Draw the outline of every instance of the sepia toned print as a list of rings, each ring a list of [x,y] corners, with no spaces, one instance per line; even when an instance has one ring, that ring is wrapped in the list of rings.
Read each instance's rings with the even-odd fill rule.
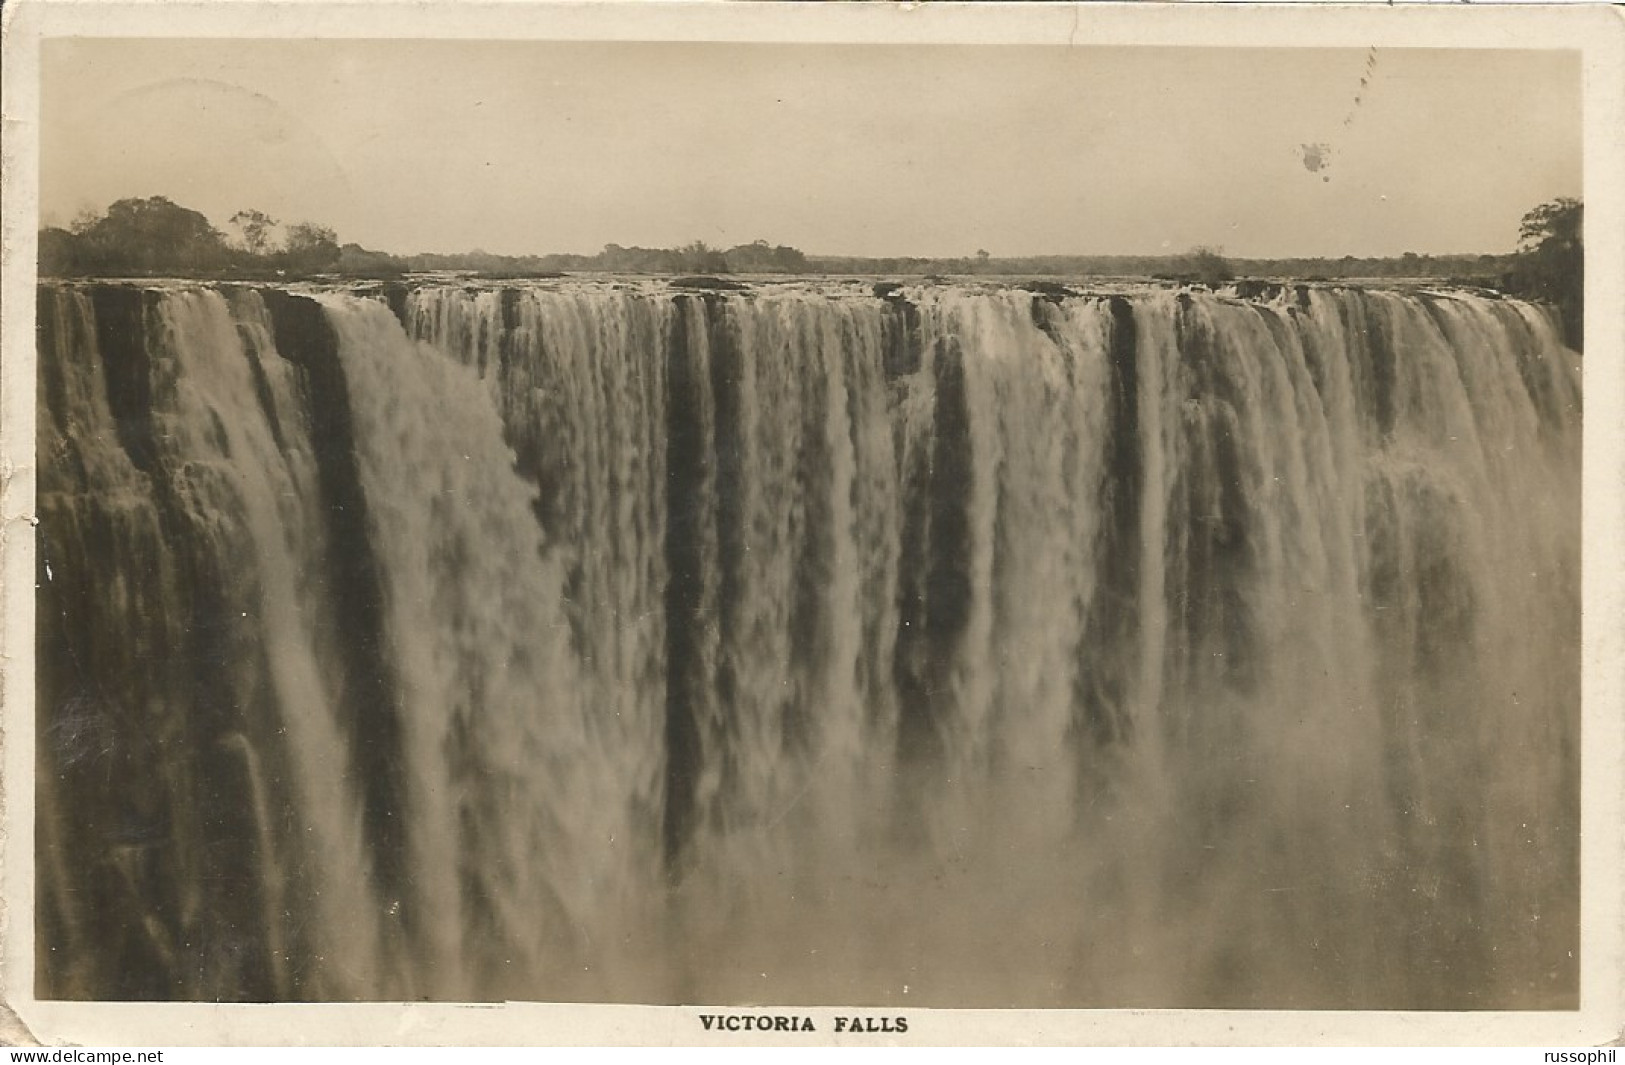
[[[1567,50],[192,39],[48,39],[42,46],[37,341],[33,982],[39,1000],[217,1002],[562,1002],[706,1006],[704,1029],[795,1031],[813,1015],[743,1008],[855,1006],[838,1031],[902,1037],[936,1008],[1574,1011],[1581,1006],[1581,539],[1585,249],[1581,54]],[[423,68],[456,74],[441,89],[411,89]]]

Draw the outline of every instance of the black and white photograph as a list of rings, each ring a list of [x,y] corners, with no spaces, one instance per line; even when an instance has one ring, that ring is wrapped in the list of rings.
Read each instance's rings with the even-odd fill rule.
[[[1372,11],[1373,40],[1126,39],[1083,8],[1025,40],[920,35],[931,4],[897,35],[759,34],[520,33],[280,26],[255,35],[149,20],[143,32],[41,34],[37,42],[36,206],[7,230],[33,323],[7,344],[7,459],[29,468],[25,558],[8,542],[7,672],[27,671],[31,702],[6,705],[8,764],[33,764],[5,861],[30,867],[26,896],[10,900],[7,988],[39,1004],[531,1003],[682,1007],[687,1028],[921,1036],[938,1010],[1400,1011],[1571,1014],[1593,1005],[1583,930],[1591,883],[1581,844],[1618,847],[1619,824],[1593,820],[1581,787],[1621,777],[1584,756],[1619,736],[1591,701],[1618,677],[1586,599],[1597,544],[1583,523],[1595,468],[1618,492],[1619,462],[1590,453],[1587,420],[1618,421],[1618,308],[1587,306],[1592,217],[1587,149],[1588,52],[1531,34],[1452,48]]]

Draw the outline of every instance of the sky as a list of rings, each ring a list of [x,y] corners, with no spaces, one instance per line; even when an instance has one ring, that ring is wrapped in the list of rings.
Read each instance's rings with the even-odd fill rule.
[[[1510,252],[1524,211],[1559,195],[1580,196],[1582,131],[1578,55],[1556,51],[1274,49],[943,45],[65,39],[45,41],[41,125],[41,222],[58,225],[124,197],[162,195],[224,223],[239,208],[332,226],[343,240],[390,252],[593,253],[607,243],[665,247],[700,240],[722,248],[761,239],[821,255],[912,256],[1170,253],[1210,245],[1238,258]]]

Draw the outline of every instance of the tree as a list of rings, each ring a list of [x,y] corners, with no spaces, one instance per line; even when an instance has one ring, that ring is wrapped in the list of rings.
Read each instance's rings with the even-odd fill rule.
[[[801,273],[808,271],[808,262],[805,254],[800,250],[792,246],[778,245],[773,248],[773,261],[776,269],[781,272],[790,273]]]
[[[79,273],[81,266],[80,240],[76,234],[68,230],[56,227],[48,227],[40,230],[38,240],[38,269],[41,276],[71,276]]]
[[[192,272],[219,268],[228,257],[224,239],[203,214],[180,206],[163,197],[121,199],[110,206],[105,215],[78,228],[82,265],[95,272],[118,273]]]
[[[399,277],[405,271],[405,264],[399,259],[385,253],[368,250],[355,243],[346,243],[340,249],[340,254],[334,266],[337,272],[347,276],[381,278]]]
[[[1520,226],[1518,251],[1514,263],[1505,280],[1505,287],[1516,293],[1547,302],[1557,309],[1566,341],[1578,350],[1582,341],[1584,286],[1583,205],[1577,198],[1561,197],[1538,206],[1524,215]]]
[[[679,249],[683,269],[687,271],[709,273],[727,273],[730,267],[725,256],[720,250],[711,248],[704,241],[695,241]]]
[[[236,229],[241,247],[251,255],[259,256],[264,255],[271,250],[273,232],[279,223],[260,210],[249,209],[236,212],[229,220],[229,224]]]
[[[1211,288],[1234,279],[1234,271],[1228,261],[1224,258],[1220,249],[1204,246],[1198,246],[1187,253],[1182,264],[1184,273],[1196,281]]]
[[[310,272],[324,270],[337,264],[341,256],[341,250],[335,231],[329,227],[306,222],[289,227],[283,257],[288,267],[295,270]]]
[[[789,273],[804,272],[807,268],[806,256],[796,248],[782,245],[773,246],[764,240],[758,240],[746,245],[738,245],[722,253],[728,270],[746,274]]]
[[[1550,255],[1572,255],[1582,250],[1583,203],[1576,198],[1561,197],[1533,209],[1524,215],[1520,227],[1520,252],[1532,252]]]

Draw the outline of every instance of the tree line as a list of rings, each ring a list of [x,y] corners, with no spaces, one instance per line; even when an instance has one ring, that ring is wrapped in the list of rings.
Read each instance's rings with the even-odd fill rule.
[[[410,271],[448,270],[524,276],[579,271],[674,274],[784,274],[817,272],[805,254],[795,248],[759,240],[724,250],[698,240],[676,248],[625,247],[611,243],[596,255],[559,254],[512,256],[482,252],[397,256],[342,242],[331,227],[311,222],[285,224],[257,209],[241,209],[230,218],[226,231],[215,227],[205,215],[160,196],[118,200],[102,214],[86,213],[67,227],[47,227],[39,233],[39,272],[45,276],[148,276],[281,277],[330,274],[355,277],[394,277]]]
[[[1578,199],[1560,198],[1538,206],[1523,216],[1518,249],[1509,255],[1403,255],[1396,257],[1229,259],[1217,248],[1199,247],[1178,255],[994,257],[984,249],[971,256],[946,258],[809,256],[798,249],[761,240],[721,250],[698,240],[676,248],[625,247],[610,243],[595,255],[561,254],[510,256],[482,252],[396,256],[345,243],[327,226],[311,222],[285,224],[254,208],[236,212],[223,232],[199,212],[156,196],[118,200],[102,214],[86,214],[66,228],[48,227],[39,233],[39,269],[44,276],[188,276],[266,278],[331,274],[352,277],[393,277],[409,271],[469,271],[493,275],[528,276],[597,271],[624,273],[972,276],[1090,276],[1147,277],[1215,286],[1241,276],[1325,280],[1357,278],[1436,278],[1493,288],[1552,305],[1557,311],[1568,343],[1580,346],[1583,317],[1583,206]]]
[[[283,277],[333,273],[351,276],[397,276],[406,269],[399,259],[352,244],[340,244],[334,229],[312,221],[284,224],[255,208],[239,211],[229,220],[229,233],[216,228],[205,215],[160,196],[117,200],[102,214],[88,213],[66,227],[47,227],[39,232],[39,273],[46,276],[136,276]]]
[[[624,247],[613,242],[594,255],[562,254],[507,256],[478,251],[452,254],[423,253],[409,256],[404,260],[412,270],[469,270],[489,274],[531,275],[576,271],[664,274],[802,274],[818,272],[804,253],[795,248],[761,240],[724,249],[712,247],[700,240],[675,248]]]

